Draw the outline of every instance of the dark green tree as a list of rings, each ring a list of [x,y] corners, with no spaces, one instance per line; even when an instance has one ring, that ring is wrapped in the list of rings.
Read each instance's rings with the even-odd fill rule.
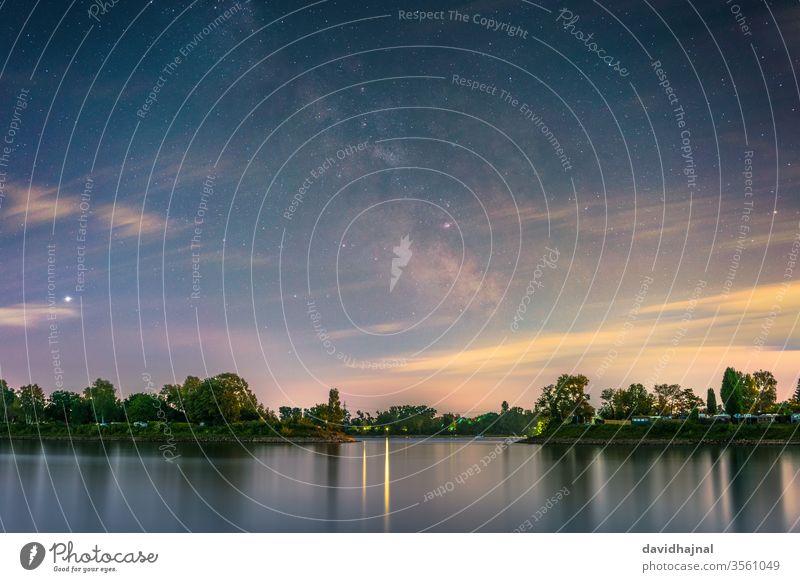
[[[19,402],[26,424],[37,424],[44,419],[44,410],[46,401],[45,396],[41,388],[36,384],[22,386],[19,390]]]
[[[159,420],[158,413],[162,404],[155,394],[146,392],[135,393],[127,397],[123,402],[123,406],[128,422],[149,422]]]
[[[179,384],[165,384],[160,391],[160,396],[169,407],[178,412],[185,413],[185,404],[183,400],[184,396],[183,389],[191,377],[187,377],[187,378],[183,385]],[[199,379],[194,378],[197,382],[195,383],[199,384]]]
[[[748,373],[743,373],[741,377],[741,412],[744,413],[750,414],[758,412],[757,403],[758,405],[758,388],[754,376]]]
[[[121,409],[120,402],[117,396],[115,386],[109,381],[98,378],[92,385],[84,389],[83,396],[89,404],[95,422],[100,423],[116,421],[121,419]]]
[[[280,420],[282,423],[286,423],[290,424],[299,422],[302,416],[302,409],[297,407],[281,406],[279,409]]]
[[[726,413],[731,415],[740,414],[743,410],[743,390],[744,378],[743,374],[731,367],[727,367],[724,373],[720,391],[721,400]]]
[[[8,387],[7,382],[0,378],[0,408],[0,421],[7,422],[11,422],[15,421],[19,410],[17,393],[15,393],[14,389]]]
[[[707,392],[706,407],[708,414],[716,414],[718,409],[715,391],[713,388],[708,388]]]
[[[543,388],[542,393],[535,406],[536,412],[548,415],[551,421],[562,422],[566,421],[573,417],[579,417],[585,419],[593,415],[594,409],[589,403],[590,396],[586,392],[589,382],[588,378],[583,375],[576,375],[564,374],[559,377],[555,385],[550,385]]]
[[[80,409],[82,404],[80,395],[74,392],[62,390],[56,390],[51,395],[45,409],[45,417],[49,420],[66,424],[76,424],[84,421],[83,416],[75,413]]]
[[[232,384],[224,379],[215,377],[205,379],[195,388],[187,391],[186,402],[190,420],[194,422],[200,422],[214,424],[220,424],[238,421],[241,410],[241,403]]]
[[[344,421],[345,415],[340,400],[339,390],[335,388],[330,388],[327,408],[327,420],[329,424],[333,425],[333,427],[341,427]]]
[[[625,417],[636,416],[640,415],[645,416],[652,414],[655,404],[655,399],[642,384],[636,383],[630,385],[625,394],[625,400],[627,404],[627,409]]]

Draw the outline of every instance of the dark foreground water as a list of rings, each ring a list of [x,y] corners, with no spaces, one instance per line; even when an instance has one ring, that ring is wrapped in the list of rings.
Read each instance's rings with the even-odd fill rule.
[[[506,445],[500,440],[436,440],[396,439],[333,445],[177,444],[175,462],[167,462],[156,444],[86,443],[14,441],[0,443],[0,524],[5,531],[347,531],[551,531],[702,531],[706,532],[799,531],[800,509],[800,448],[741,448],[624,448]]]

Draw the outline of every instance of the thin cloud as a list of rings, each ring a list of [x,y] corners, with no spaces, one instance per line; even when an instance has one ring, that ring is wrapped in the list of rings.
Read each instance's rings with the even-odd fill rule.
[[[43,303],[28,303],[26,304],[17,304],[10,306],[0,307],[0,328],[23,328],[27,326],[29,328],[44,325],[49,321],[48,317],[52,318],[65,319],[73,318],[78,316],[78,312],[76,308],[65,306],[53,306],[49,307]]]

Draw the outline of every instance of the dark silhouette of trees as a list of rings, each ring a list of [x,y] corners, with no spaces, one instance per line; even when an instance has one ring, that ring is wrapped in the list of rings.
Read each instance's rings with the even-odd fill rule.
[[[0,378],[0,421],[20,425],[45,422],[63,425],[169,422],[174,421],[209,427],[212,433],[233,424],[248,434],[280,434],[288,437],[312,435],[335,435],[343,432],[388,435],[525,435],[563,422],[589,422],[595,413],[588,393],[589,379],[582,375],[562,374],[553,385],[545,386],[532,411],[501,401],[499,410],[469,417],[453,412],[439,413],[427,405],[395,405],[374,414],[358,410],[351,418],[337,388],[329,389],[327,401],[308,408],[281,406],[277,415],[261,404],[244,379],[234,373],[224,373],[205,379],[188,376],[182,384],[167,384],[158,392],[140,392],[129,395],[121,402],[112,383],[99,378],[80,393],[57,389],[48,398],[39,386],[32,384],[15,391]],[[722,407],[718,403],[714,388],[708,388],[705,402],[690,389],[674,384],[657,384],[650,393],[643,384],[634,383],[625,388],[608,388],[601,391],[599,415],[606,419],[626,420],[636,416],[677,416],[697,420],[702,407],[711,415],[723,409],[733,415],[746,412],[778,412],[782,414],[800,410],[800,380],[791,400],[776,404],[777,382],[770,371],[760,370],[748,375],[728,367],[724,373],[720,392]]]
[[[777,381],[771,372],[764,370],[759,370],[752,375],[757,393],[755,400],[755,411],[764,412],[771,409],[776,403],[777,397]]]
[[[151,393],[142,392],[129,395],[123,402],[123,406],[128,422],[147,422],[159,420],[158,412],[161,407],[161,402],[156,395]]]
[[[90,406],[91,416],[96,423],[105,423],[120,420],[122,415],[121,404],[116,394],[116,390],[112,383],[107,380],[98,378],[92,385],[84,389],[83,396]]]
[[[660,384],[654,386],[655,402],[655,406],[659,415],[672,415],[680,401],[682,393],[682,389],[680,385],[676,384]]]
[[[727,414],[733,415],[742,413],[744,396],[743,395],[744,382],[745,380],[743,374],[731,367],[727,367],[724,373],[720,391],[723,406]]]
[[[74,392],[62,390],[57,390],[51,394],[45,410],[45,417],[49,420],[66,424],[82,424],[88,422],[91,417],[88,404],[84,402],[80,395]]]
[[[16,393],[13,388],[9,388],[6,381],[0,378],[0,407],[2,407],[0,410],[1,417],[4,422],[12,422],[16,420],[19,412],[19,405]]]
[[[708,414],[717,414],[718,408],[715,392],[713,388],[708,388],[707,393],[706,403],[706,407]]]
[[[27,424],[37,424],[44,419],[45,397],[43,390],[36,384],[22,386],[19,390],[18,398],[21,410]]]
[[[540,397],[536,402],[535,409],[538,413],[547,415],[551,421],[563,422],[573,417],[590,418],[594,415],[594,409],[589,403],[590,396],[586,392],[589,382],[588,378],[583,375],[576,375],[564,374],[559,377],[555,385],[549,385],[544,388]]]
[[[656,405],[656,397],[648,392],[642,384],[632,384],[626,389],[604,389],[600,396],[604,403],[600,411],[601,417],[609,419],[628,419],[633,416],[644,415],[649,415],[653,412]]]

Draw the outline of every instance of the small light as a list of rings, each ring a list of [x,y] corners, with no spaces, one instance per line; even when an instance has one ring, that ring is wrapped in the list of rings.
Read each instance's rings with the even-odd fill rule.
[[[64,299],[65,302],[69,303],[71,302],[73,298],[70,296],[65,296]]]

